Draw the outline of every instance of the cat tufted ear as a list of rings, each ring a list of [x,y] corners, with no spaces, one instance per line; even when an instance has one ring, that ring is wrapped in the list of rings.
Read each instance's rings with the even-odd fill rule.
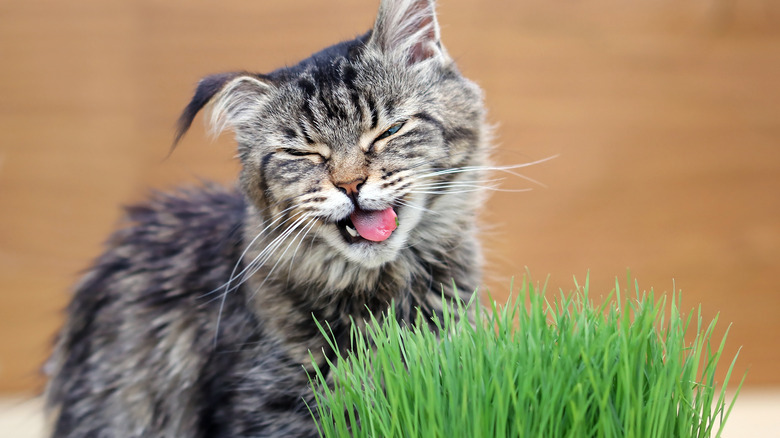
[[[177,129],[172,147],[175,147],[190,127],[197,113],[205,106],[210,103],[212,104],[210,123],[211,131],[217,134],[228,128],[237,128],[249,120],[256,109],[262,105],[273,86],[271,81],[261,75],[242,72],[234,72],[211,75],[201,80],[192,99],[182,113],[177,123]]]
[[[428,59],[437,58],[445,59],[447,55],[440,43],[440,32],[435,13],[434,0],[382,0],[371,38],[371,43],[377,45],[381,51],[394,57],[399,56],[410,64],[415,64]]]

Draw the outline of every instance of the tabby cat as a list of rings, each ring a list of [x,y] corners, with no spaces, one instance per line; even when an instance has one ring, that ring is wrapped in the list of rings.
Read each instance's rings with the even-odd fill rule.
[[[441,43],[433,0],[382,0],[373,29],[358,38],[328,47],[297,64],[265,74],[241,72],[212,75],[202,80],[180,119],[176,142],[182,138],[200,109],[209,106],[212,126],[217,132],[228,129],[235,133],[242,169],[237,190],[209,186],[153,196],[148,202],[127,209],[127,226],[111,236],[106,249],[77,286],[53,354],[46,368],[51,378],[46,392],[54,437],[280,437],[316,436],[316,427],[307,405],[312,400],[306,371],[312,369],[309,351],[323,368],[329,351],[313,320],[327,321],[345,349],[351,320],[360,321],[393,305],[399,318],[412,320],[419,309],[424,318],[441,313],[444,299],[469,298],[480,283],[481,260],[476,221],[488,149],[481,90],[462,76]]]

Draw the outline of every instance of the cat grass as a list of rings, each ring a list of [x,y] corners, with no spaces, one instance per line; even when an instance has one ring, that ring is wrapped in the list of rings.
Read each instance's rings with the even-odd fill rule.
[[[458,303],[444,311],[443,319],[433,321],[443,335],[438,337],[426,324],[399,325],[392,311],[386,316],[369,322],[363,333],[356,329],[351,332],[352,352],[326,362],[331,372],[329,383],[317,366],[309,378],[315,395],[315,406],[310,406],[322,437],[652,437],[719,437],[735,401],[726,402],[725,391],[737,358],[730,361],[724,382],[715,382],[716,369],[722,360],[726,335],[718,342],[712,338],[717,319],[705,324],[700,309],[682,314],[680,294],[655,298],[653,292],[641,293],[637,284],[634,293],[621,292],[619,284],[601,305],[592,300],[587,282],[569,295],[561,294],[551,299],[527,280],[505,306]],[[467,306],[474,306],[474,325],[467,323]],[[320,327],[333,347],[335,342],[326,325]]]

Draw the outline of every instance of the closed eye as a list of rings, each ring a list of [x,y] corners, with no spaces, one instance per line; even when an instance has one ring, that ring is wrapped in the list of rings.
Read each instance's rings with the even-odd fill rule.
[[[291,148],[283,148],[279,150],[286,154],[298,157],[315,156],[320,155],[316,152]]]
[[[375,140],[376,141],[382,140],[395,134],[404,126],[405,122],[401,122],[394,125],[393,125],[377,137]]]

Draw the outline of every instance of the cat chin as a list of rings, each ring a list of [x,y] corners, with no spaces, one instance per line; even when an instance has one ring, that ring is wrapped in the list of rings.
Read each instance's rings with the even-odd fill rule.
[[[405,240],[405,231],[398,229],[386,240],[381,242],[373,242],[364,240],[356,243],[347,243],[337,230],[327,234],[326,238],[331,246],[345,258],[351,262],[367,269],[376,269],[396,259]]]

